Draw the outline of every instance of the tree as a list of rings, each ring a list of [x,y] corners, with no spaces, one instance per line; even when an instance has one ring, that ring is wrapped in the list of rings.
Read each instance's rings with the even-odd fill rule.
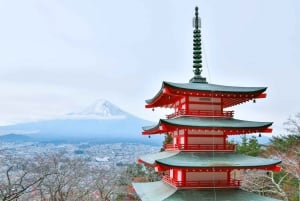
[[[295,117],[289,117],[287,121],[284,123],[285,127],[285,128],[288,132],[289,134],[294,135],[299,137],[300,135],[300,113],[297,113],[297,114],[293,116]]]
[[[146,166],[142,164],[134,164],[132,165],[131,165],[122,173],[119,182],[120,180],[120,185],[124,187],[122,192],[127,192],[125,196],[126,199],[119,199],[124,201],[133,200],[138,201],[140,200],[136,193],[135,192],[132,186],[132,182],[151,182],[161,180],[161,175],[158,173],[152,168]]]
[[[270,141],[271,143],[263,153],[262,152],[263,156],[268,157],[278,158],[283,162],[281,163],[282,171],[281,172],[272,174],[274,181],[281,181],[279,184],[282,189],[283,189],[289,200],[294,201],[300,201],[300,195],[299,197],[300,191],[300,113],[297,113],[294,117],[290,117],[284,124],[287,133],[272,137]]]
[[[151,169],[140,165],[134,165],[125,172],[112,168],[106,168],[95,165],[89,166],[86,160],[75,157],[71,157],[63,153],[54,153],[50,154],[40,154],[30,159],[24,160],[7,156],[0,158],[0,201],[30,200],[53,201],[106,201],[117,200],[115,201],[140,200],[131,187],[131,181],[134,176],[143,176],[144,179],[153,180],[155,173],[147,174]]]
[[[281,158],[283,166],[284,166],[284,170],[298,180],[298,200],[300,201],[300,147],[299,149],[300,142],[299,145],[291,147],[290,151],[289,151],[286,153],[280,153],[279,156]]]
[[[284,136],[284,135],[273,137],[271,141],[273,145],[268,148],[268,151],[272,153],[272,155],[277,157],[281,159],[283,171],[287,173],[293,178],[297,180],[298,189],[298,193],[294,193],[297,200],[300,201],[300,148],[300,135],[291,134]],[[291,188],[294,186],[291,182],[290,187]]]
[[[297,197],[297,200],[300,201],[300,113],[298,113],[293,117],[289,117],[287,121],[284,124],[285,128],[287,132],[287,135],[282,135],[275,137],[273,137],[271,141],[274,147],[270,147],[275,151],[273,151],[276,155],[278,157],[282,160],[282,166],[284,171],[288,173],[294,178],[298,181],[298,193],[296,193]]]
[[[90,171],[92,177],[92,181],[91,188],[95,195],[93,200],[104,201],[110,201],[114,196],[116,197],[118,193],[117,194],[118,187],[118,183],[120,176],[118,172],[114,169],[96,168],[95,168]]]
[[[40,200],[59,201],[64,201],[71,200],[75,201],[77,200],[81,200],[89,194],[90,190],[86,176],[89,172],[86,165],[84,161],[79,158],[70,158],[66,156],[62,153],[55,153],[57,154],[44,155],[40,155],[35,158],[36,163],[39,168],[38,172],[40,173],[47,172],[51,175],[47,177],[40,184],[38,189]]]
[[[276,197],[288,201],[288,196],[285,192],[283,188],[282,184],[287,176],[286,174],[284,175],[278,176],[272,172],[260,171],[255,171],[247,170],[241,173],[241,177],[243,180],[241,188],[248,191],[257,193],[266,196]],[[257,138],[254,135],[249,138],[245,135],[241,137],[242,141],[238,144],[237,148],[237,152],[251,156],[257,156],[261,154],[261,146],[258,142]],[[270,156],[265,156],[268,157]]]
[[[258,156],[260,152],[261,148],[261,146],[258,142],[258,141],[255,136],[250,137],[252,138],[247,138],[246,135],[244,135],[240,138],[242,138],[242,142],[241,143],[237,145],[237,151],[238,153],[242,153],[251,156]]]
[[[36,190],[40,185],[50,174],[47,172],[43,172],[42,174],[38,174],[36,169],[32,160],[23,160],[19,158],[10,157],[8,156],[4,156],[4,160],[1,161],[0,178],[1,178],[0,183],[0,200],[5,201],[9,201],[16,200],[22,196],[27,193],[27,194],[32,192]]]
[[[295,146],[299,143],[300,139],[300,135],[291,134],[287,134],[285,135],[273,136],[270,141],[271,142],[271,146],[274,150],[276,152],[286,153],[290,151],[291,151],[291,147]]]
[[[257,171],[245,171],[243,175],[243,182],[241,188],[248,191],[257,193],[264,196],[270,196],[283,199],[284,201],[288,201],[288,195],[283,187],[283,183],[289,174],[285,173],[279,177],[274,174],[273,172]]]
[[[167,144],[171,144],[173,142],[173,138],[172,135],[167,133],[166,135],[165,133],[165,139],[164,137],[163,145],[160,151],[163,152],[161,151],[165,151],[165,148]]]

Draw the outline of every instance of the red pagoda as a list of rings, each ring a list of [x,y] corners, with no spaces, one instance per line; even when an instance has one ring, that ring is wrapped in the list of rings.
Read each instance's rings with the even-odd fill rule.
[[[202,59],[200,21],[197,6],[195,12],[193,38],[193,65],[194,77],[187,83],[176,83],[163,81],[161,88],[153,98],[146,101],[146,108],[153,108],[160,107],[173,109],[173,113],[168,115],[166,119],[161,119],[156,125],[143,128],[143,135],[166,134],[171,136],[173,143],[165,145],[165,151],[140,157],[139,162],[154,168],[163,175],[162,180],[157,182],[139,183],[132,183],[142,201],[211,201],[275,201],[276,199],[265,197],[239,189],[242,182],[234,177],[233,171],[248,170],[280,171],[279,160],[261,158],[235,153],[236,145],[228,142],[227,137],[233,135],[242,135],[254,133],[270,133],[272,122],[263,122],[240,120],[234,118],[234,112],[226,109],[236,105],[266,97],[266,87],[249,87],[227,86],[208,83],[205,78],[201,76],[202,68]]]

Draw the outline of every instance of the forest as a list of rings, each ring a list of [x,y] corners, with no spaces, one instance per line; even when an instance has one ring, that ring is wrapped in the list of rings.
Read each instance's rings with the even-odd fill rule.
[[[286,133],[271,137],[270,144],[264,146],[260,145],[256,137],[247,138],[242,135],[242,140],[237,148],[237,152],[246,154],[252,156],[258,156],[268,158],[277,158],[282,161],[281,166],[282,168],[280,172],[251,171],[244,171],[242,177],[243,181],[242,184],[242,188],[248,191],[254,192],[262,195],[275,198],[286,201],[299,201],[300,187],[300,113],[297,113],[294,117],[290,117],[284,124]]]

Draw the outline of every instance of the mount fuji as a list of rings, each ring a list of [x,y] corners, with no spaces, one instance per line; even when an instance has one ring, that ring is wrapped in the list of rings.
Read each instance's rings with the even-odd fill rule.
[[[67,114],[66,118],[77,118],[82,119],[86,118],[87,119],[116,119],[125,118],[131,116],[130,114],[122,110],[118,107],[110,102],[104,99],[100,99],[95,101],[95,102],[79,112],[75,112]]]
[[[70,113],[51,120],[43,120],[34,122],[24,123],[0,127],[0,133],[2,133],[0,140],[11,139],[9,136],[13,135],[14,141],[19,134],[23,141],[25,135],[27,141],[30,140],[52,142],[50,141],[61,142],[76,142],[89,141],[102,143],[121,142],[135,142],[160,145],[162,144],[162,136],[150,138],[141,135],[142,128],[140,127],[154,124],[152,122],[139,118],[123,110],[106,100],[100,99],[81,111]]]

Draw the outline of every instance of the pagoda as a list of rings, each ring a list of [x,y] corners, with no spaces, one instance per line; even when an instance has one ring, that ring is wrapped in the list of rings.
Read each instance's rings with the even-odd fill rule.
[[[173,143],[165,144],[164,151],[154,154],[142,156],[137,161],[153,168],[162,175],[162,181],[143,183],[132,183],[142,201],[266,201],[275,201],[276,199],[265,197],[240,189],[241,181],[235,176],[238,171],[249,170],[280,171],[280,160],[253,157],[236,153],[236,145],[227,141],[227,136],[260,133],[272,133],[271,122],[263,122],[234,119],[234,111],[228,109],[236,105],[262,98],[266,98],[266,87],[251,87],[229,86],[208,83],[205,77],[201,76],[202,68],[202,56],[200,22],[198,15],[198,9],[196,6],[195,11],[193,38],[193,68],[194,76],[186,83],[163,82],[161,88],[153,98],[146,101],[145,107],[153,109],[159,107],[172,109],[173,113],[168,115],[165,119],[160,119],[156,125],[143,127],[143,135],[164,134],[170,135]]]

